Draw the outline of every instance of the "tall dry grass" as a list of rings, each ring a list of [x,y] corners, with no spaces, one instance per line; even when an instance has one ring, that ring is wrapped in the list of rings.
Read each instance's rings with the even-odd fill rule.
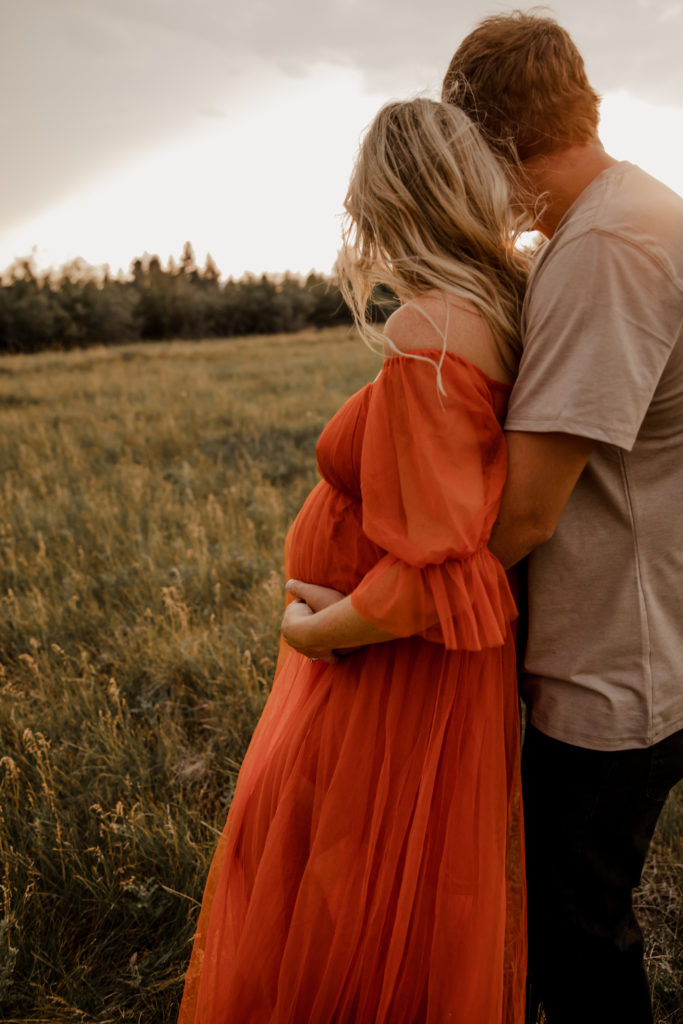
[[[174,1019],[208,862],[230,801],[238,766],[271,682],[283,596],[282,545],[286,528],[315,479],[314,445],[324,422],[349,394],[376,374],[378,360],[344,329],[284,337],[136,346],[0,360],[0,1018],[21,1021],[163,1024]],[[672,907],[681,894],[681,806],[670,803],[646,883],[654,971],[663,1021],[680,1021],[668,994],[681,982],[681,926]]]
[[[315,479],[314,442],[332,410],[376,372],[376,361],[355,338],[343,331],[242,341],[163,345],[4,359],[0,364],[0,650],[0,786],[0,1001],[6,1018],[172,1021],[207,864],[229,803],[237,769],[271,681],[283,596],[281,565],[284,531]]]

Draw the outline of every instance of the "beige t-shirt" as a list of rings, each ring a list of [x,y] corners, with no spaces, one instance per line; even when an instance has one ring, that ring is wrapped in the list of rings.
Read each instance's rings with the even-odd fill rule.
[[[570,208],[552,239],[539,252],[526,297],[523,322],[524,350],[506,421],[507,430],[566,433],[595,439],[598,443],[563,512],[553,538],[529,556],[529,635],[522,688],[533,724],[549,736],[584,747],[608,750],[648,746],[683,727],[683,199],[630,163],[617,163],[598,176]]]

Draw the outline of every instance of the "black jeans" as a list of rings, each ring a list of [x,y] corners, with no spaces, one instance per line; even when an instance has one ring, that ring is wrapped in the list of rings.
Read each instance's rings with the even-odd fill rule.
[[[683,730],[649,748],[610,752],[591,750],[559,742],[527,724],[522,761],[527,863],[529,938],[529,1002],[527,1020],[535,1023],[538,1001],[542,1002],[549,1024],[651,1024],[652,1014],[648,983],[643,964],[643,937],[633,912],[632,891],[637,886],[657,819],[672,786],[683,776]]]

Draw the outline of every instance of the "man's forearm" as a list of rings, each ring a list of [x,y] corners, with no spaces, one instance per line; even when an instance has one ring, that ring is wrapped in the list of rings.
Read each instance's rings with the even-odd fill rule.
[[[499,514],[490,538],[489,547],[505,568],[509,568],[552,537],[565,505],[595,446],[593,439],[558,433],[529,433],[512,431],[507,434],[508,452],[508,476],[502,496]]]
[[[506,570],[518,563],[532,551],[550,538],[553,531],[547,527],[527,521],[516,521],[512,519],[502,520],[498,519],[495,524],[489,542],[489,548]]]

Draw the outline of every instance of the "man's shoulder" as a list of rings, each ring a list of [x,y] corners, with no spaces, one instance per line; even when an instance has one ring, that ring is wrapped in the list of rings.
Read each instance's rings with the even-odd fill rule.
[[[683,292],[683,198],[665,185],[633,164],[620,162],[599,175],[579,197],[567,213],[555,234],[539,251],[530,281],[528,299],[532,298],[534,286],[548,271],[553,280],[559,275],[571,291],[574,280],[580,285],[586,274],[595,273],[595,269],[619,255],[628,262],[628,252],[632,252],[634,272],[643,260],[656,266]]]
[[[547,247],[545,258],[561,253],[567,246],[575,250],[578,245],[608,249],[610,245],[628,245],[662,263],[673,277],[683,282],[683,198],[663,183],[635,165],[624,161],[614,165],[592,182],[568,212],[558,231]]]

